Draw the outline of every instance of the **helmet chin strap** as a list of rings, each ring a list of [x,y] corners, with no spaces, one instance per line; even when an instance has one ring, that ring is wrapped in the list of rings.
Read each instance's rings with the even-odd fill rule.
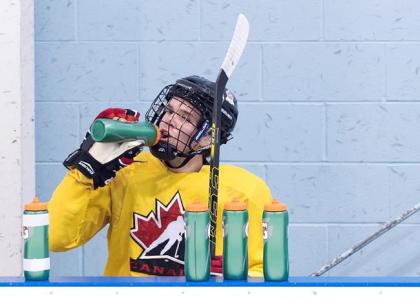
[[[183,167],[189,163],[195,156],[202,153],[206,148],[204,148],[197,151],[195,150],[190,152],[186,154],[181,152],[177,152],[176,157],[172,158],[174,159],[168,160],[164,160],[163,162],[169,167],[174,169],[178,169]],[[171,165],[170,161],[171,162],[172,161],[177,157],[180,157],[185,158],[180,165],[176,166]],[[205,160],[203,156],[203,163],[204,161]]]
[[[191,161],[192,157],[193,158],[195,157],[193,156],[189,157],[186,157],[183,162],[179,165],[178,166],[174,166],[169,163],[174,160],[167,161],[163,161],[167,167],[168,166],[170,168],[175,169],[179,169],[183,167],[190,161]]]
[[[184,153],[177,150],[172,145],[168,144],[163,144],[159,142],[157,145],[151,147],[150,150],[153,155],[165,163],[165,165],[173,169],[178,169],[184,167],[188,163],[197,155],[202,153],[210,147],[210,146],[202,148],[198,150],[193,150],[188,153]],[[171,165],[171,162],[178,157],[185,158],[180,165],[176,166]],[[203,161],[205,160],[203,155]]]

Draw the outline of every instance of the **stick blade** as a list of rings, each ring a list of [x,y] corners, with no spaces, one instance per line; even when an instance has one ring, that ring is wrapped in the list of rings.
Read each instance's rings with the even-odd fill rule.
[[[239,14],[232,39],[226,55],[221,67],[229,78],[236,67],[244,50],[247,43],[249,32],[249,23],[247,19],[243,14]]]

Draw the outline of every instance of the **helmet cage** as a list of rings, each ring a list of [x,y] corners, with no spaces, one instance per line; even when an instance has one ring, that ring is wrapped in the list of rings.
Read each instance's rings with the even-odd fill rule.
[[[178,89],[176,85],[165,86],[156,98],[147,112],[145,117],[147,121],[151,122],[157,126],[163,131],[169,132],[172,125],[164,120],[165,113],[173,113],[172,117],[176,117],[184,119],[180,127],[177,131],[177,136],[162,136],[169,138],[162,140],[154,148],[164,155],[159,157],[163,160],[171,160],[177,156],[186,157],[191,157],[207,150],[210,145],[197,149],[193,150],[193,142],[197,142],[209,132],[210,122],[203,116],[203,112],[206,111],[200,101],[195,99],[198,95],[193,95],[189,92],[182,92],[184,89]],[[170,111],[168,106],[169,102],[173,97],[177,97],[182,101],[186,101],[187,103],[182,103],[182,116],[179,111]],[[192,123],[190,117],[193,112],[200,114],[198,123]],[[194,127],[194,134],[188,134],[183,129],[186,124]]]

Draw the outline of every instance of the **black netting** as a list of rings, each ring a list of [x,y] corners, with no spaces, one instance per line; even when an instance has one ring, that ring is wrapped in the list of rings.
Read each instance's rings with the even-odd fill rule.
[[[177,88],[173,84],[165,87],[157,97],[146,114],[146,120],[155,124],[160,128],[162,135],[160,146],[166,147],[165,150],[168,151],[170,146],[174,147],[177,151],[185,153],[192,151],[192,142],[201,125],[203,120],[201,107],[202,109],[204,107],[198,102],[186,99],[192,99],[193,95],[194,94],[181,92],[181,89]],[[175,100],[170,105],[169,103],[171,99]]]

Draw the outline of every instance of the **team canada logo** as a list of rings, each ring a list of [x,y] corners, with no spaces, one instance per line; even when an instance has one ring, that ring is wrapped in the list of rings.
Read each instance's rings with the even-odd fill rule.
[[[183,218],[184,210],[179,192],[178,191],[166,206],[156,199],[156,214],[152,211],[146,216],[135,213],[133,213],[133,228],[129,231],[132,238],[143,250],[137,259],[130,258],[130,267],[131,271],[153,275],[170,276],[184,276],[184,270],[185,227]]]

